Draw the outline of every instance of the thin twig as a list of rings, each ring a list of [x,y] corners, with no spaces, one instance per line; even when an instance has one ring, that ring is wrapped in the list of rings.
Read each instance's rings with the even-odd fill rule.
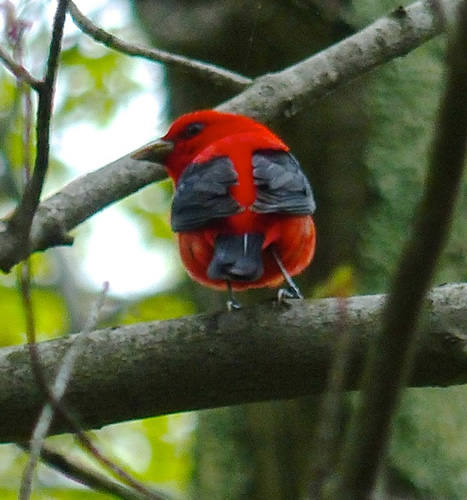
[[[23,193],[21,201],[10,222],[15,226],[24,247],[28,248],[29,234],[33,217],[39,203],[40,196],[48,165],[49,140],[53,95],[64,24],[68,0],[60,0],[56,11],[45,79],[39,90],[39,98],[37,128],[37,153],[34,172]],[[36,343],[35,324],[30,285],[31,273],[29,260],[21,267],[19,279],[27,327],[28,346],[32,365],[38,384],[46,386],[45,380]],[[20,496],[24,500],[29,498],[32,487],[33,474],[26,474],[22,483]]]
[[[346,383],[350,373],[349,364],[351,360],[353,334],[355,333],[343,326],[348,323],[347,316],[347,305],[346,298],[340,296],[337,304],[340,321],[337,325],[335,348],[329,372],[326,389],[322,399],[318,423],[314,438],[311,482],[309,491],[312,499],[324,498],[328,479],[335,472],[337,459],[339,455],[343,419],[344,415],[344,406]]]
[[[414,353],[416,328],[424,297],[433,275],[439,256],[447,238],[466,159],[467,137],[467,59],[465,55],[467,44],[467,0],[462,1],[459,8],[457,28],[450,38],[446,55],[447,65],[446,88],[440,106],[424,195],[418,208],[412,236],[406,247],[397,270],[382,320],[382,327],[371,347],[362,388],[361,401],[352,421],[347,442],[344,448],[336,498],[341,498],[344,493],[345,498],[369,498],[375,485],[378,473],[387,445],[392,421],[399,402],[401,391],[406,382]]]
[[[20,294],[22,301],[26,325],[26,333],[31,364],[36,380],[43,380],[43,374],[37,349],[36,338],[35,319],[34,310],[31,297],[31,266],[30,259],[27,259],[18,269],[18,280],[20,287]],[[31,476],[25,477],[22,482],[22,488],[26,491],[31,491],[33,477]]]
[[[64,357],[61,366],[55,379],[51,394],[55,403],[61,401],[64,395],[74,367],[77,359],[83,348],[85,343],[87,334],[96,328],[108,289],[108,284],[105,284],[102,292],[99,296],[94,305],[88,318],[87,323],[74,342],[70,347]],[[47,401],[40,414],[31,439],[29,460],[24,470],[23,477],[20,489],[20,500],[27,500],[30,496],[32,489],[32,480],[36,466],[41,454],[41,450],[48,433],[55,412],[52,404]]]
[[[175,54],[162,50],[146,48],[126,42],[98,27],[91,20],[81,13],[74,2],[70,1],[69,7],[69,11],[76,25],[85,33],[91,37],[96,41],[101,43],[107,47],[118,51],[130,56],[137,56],[155,62],[159,62],[181,71],[193,73],[206,80],[220,86],[228,87],[235,91],[241,91],[248,85],[252,83],[252,79],[246,77],[239,74],[214,65],[190,58]]]
[[[0,59],[4,64],[4,65],[16,78],[21,80],[25,82],[32,87],[35,91],[40,91],[43,82],[35,77],[29,73],[27,69],[21,64],[17,63],[8,53],[4,48],[0,46]]]
[[[146,498],[154,500],[161,500],[159,494],[154,492],[135,479],[123,469],[103,455],[83,431],[80,423],[63,404],[60,398],[56,399],[55,394],[59,395],[66,387],[66,379],[71,369],[70,363],[66,362],[62,365],[62,372],[57,378],[57,383],[53,393],[50,389],[44,375],[43,367],[35,338],[35,330],[34,313],[30,295],[29,274],[25,274],[21,283],[25,314],[27,319],[28,345],[35,380],[49,404],[44,408],[43,416],[35,427],[33,439],[34,443],[33,457],[24,475],[21,490],[22,499],[26,498],[32,487],[32,479],[38,451],[55,412],[62,418],[73,431],[82,447],[90,452],[93,457],[113,474]],[[73,350],[72,355],[67,357],[72,360],[79,353],[80,349]],[[78,339],[79,344],[87,337],[81,335]],[[23,267],[29,273],[29,267]],[[29,260],[24,265],[29,266]],[[70,351],[68,349],[65,359]]]
[[[71,459],[58,452],[49,447],[43,447],[41,455],[41,459],[48,464],[74,480],[86,485],[94,490],[115,495],[125,500],[147,500],[149,495],[141,493],[122,484],[116,482],[97,471],[90,468],[81,463]],[[161,500],[166,500],[167,497],[162,492],[156,492],[157,497],[149,497],[150,498],[157,498]]]
[[[124,500],[142,500],[147,499],[147,496],[141,494],[130,488],[111,479],[99,472],[76,460],[70,458],[49,446],[43,445],[41,452],[41,461],[48,466],[63,474],[67,477],[88,487],[94,490],[114,495]],[[28,451],[27,446],[19,444],[18,446],[25,451]]]
[[[39,88],[39,93],[36,126],[36,133],[37,139],[35,167],[30,181],[26,186],[21,201],[9,222],[10,226],[18,235],[18,246],[22,251],[17,253],[27,252],[30,230],[33,218],[38,206],[49,163],[50,131],[50,126],[53,104],[53,99],[60,52],[66,15],[68,0],[59,0],[55,15],[45,77]]]

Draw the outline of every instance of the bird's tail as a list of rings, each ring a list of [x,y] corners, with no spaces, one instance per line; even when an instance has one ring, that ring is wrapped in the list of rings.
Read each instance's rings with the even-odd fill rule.
[[[257,233],[247,233],[242,235],[221,234],[216,237],[214,251],[214,255],[208,267],[207,274],[210,279],[218,280],[239,281],[255,281],[261,277],[263,273],[262,248],[264,240],[264,235]]]

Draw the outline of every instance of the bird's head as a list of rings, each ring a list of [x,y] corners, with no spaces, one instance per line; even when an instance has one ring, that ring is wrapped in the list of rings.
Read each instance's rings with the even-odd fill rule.
[[[186,166],[192,162],[194,158],[204,151],[217,141],[228,136],[251,131],[261,131],[268,135],[272,133],[263,125],[245,116],[219,112],[212,110],[203,110],[186,114],[177,119],[172,125],[165,136],[145,146],[133,154],[132,158],[161,164],[166,167],[170,176],[176,181]]]

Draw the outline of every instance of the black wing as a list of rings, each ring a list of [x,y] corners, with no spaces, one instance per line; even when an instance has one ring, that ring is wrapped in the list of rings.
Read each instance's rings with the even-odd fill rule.
[[[237,184],[238,176],[231,161],[228,157],[216,157],[206,162],[189,164],[179,179],[172,204],[171,225],[173,231],[180,232],[198,229],[217,219],[236,214],[244,210],[229,193],[229,186]]]
[[[257,197],[250,210],[260,213],[280,213],[300,215],[312,214],[316,210],[316,205],[310,184],[301,169],[297,160],[289,152],[274,150],[258,150],[253,154],[252,159],[254,181],[257,188]]]

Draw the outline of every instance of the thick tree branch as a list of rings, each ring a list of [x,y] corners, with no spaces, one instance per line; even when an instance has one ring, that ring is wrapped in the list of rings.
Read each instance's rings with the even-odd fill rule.
[[[262,121],[271,121],[281,116],[286,117],[295,113],[305,105],[377,66],[411,51],[436,35],[441,31],[441,23],[437,22],[429,1],[415,2],[406,9],[398,9],[390,15],[379,20],[355,35],[281,72],[263,76],[243,92],[217,109],[250,115]],[[67,232],[106,206],[154,181],[166,177],[163,169],[132,161],[129,155],[88,175],[77,179],[40,205],[34,220],[31,235],[31,250],[37,250],[71,242]],[[0,269],[7,271],[22,258],[15,249],[16,235],[3,223],[0,227]],[[442,4],[452,10],[459,4],[459,0],[446,0]]]
[[[443,23],[438,18],[429,1],[417,1],[406,8],[399,7],[387,16],[383,17],[357,33],[303,61],[281,71],[260,77],[247,89],[220,106],[220,110],[248,115],[261,121],[272,121],[294,115],[311,102],[325,95],[336,88],[345,84],[398,57],[404,56],[442,31]],[[444,0],[442,5],[450,11],[455,9],[461,0]]]
[[[352,297],[346,301],[346,324],[342,323],[338,299],[299,302],[290,306],[270,303],[233,313],[222,312],[211,315],[202,315],[161,322],[154,322],[96,331],[89,334],[73,378],[70,382],[65,400],[69,410],[75,412],[85,428],[95,428],[111,423],[173,412],[322,393],[324,389],[329,363],[338,334],[345,328],[353,338],[347,389],[355,388],[369,340],[379,327],[385,295]],[[411,386],[442,386],[467,383],[467,316],[465,312],[467,284],[445,286],[434,290],[426,302],[418,340],[416,365],[410,382]],[[43,401],[32,372],[29,355],[25,345],[0,349],[0,405],[2,412],[0,423],[0,441],[25,441],[35,425]],[[46,375],[52,379],[67,349],[76,336],[38,344]],[[56,420],[52,432],[61,432],[69,430],[63,422]]]
[[[34,248],[42,249],[72,241],[67,235],[68,231],[74,228],[100,210],[113,203],[126,197],[153,182],[161,181],[167,177],[166,170],[161,166],[152,163],[134,160],[128,155],[95,171],[74,180],[57,193],[40,204],[31,228],[31,241]]]

